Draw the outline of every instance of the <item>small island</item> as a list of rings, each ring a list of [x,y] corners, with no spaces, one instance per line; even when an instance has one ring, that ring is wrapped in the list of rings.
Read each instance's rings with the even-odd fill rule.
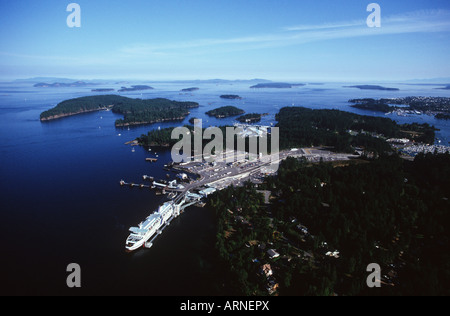
[[[122,127],[136,125],[153,124],[151,123],[170,121],[179,121],[184,119],[190,114],[189,109],[199,107],[199,104],[194,102],[179,102],[161,98],[144,100],[140,99],[133,99],[116,95],[105,95],[101,96],[90,96],[67,100],[60,103],[54,108],[44,112],[40,116],[40,120],[44,122],[84,113],[110,109],[115,113],[121,114],[125,117],[116,121],[116,127]]]
[[[373,90],[390,91],[398,91],[401,89],[395,88],[389,88],[376,85],[357,85],[353,86],[343,86],[346,88],[357,88],[363,90]]]
[[[254,113],[249,113],[251,114],[246,114],[237,118],[237,122],[238,121],[242,123],[255,123],[260,122],[262,118],[262,114]]]
[[[447,86],[439,88],[435,88],[437,89],[444,90],[450,90],[450,85],[447,85]]]
[[[220,98],[224,99],[228,99],[233,100],[237,99],[239,100],[243,98],[238,95],[221,95]]]
[[[119,90],[117,91],[122,92],[126,92],[139,91],[148,90],[152,90],[155,88],[145,85],[134,85],[130,87],[132,88],[123,87]]]
[[[181,92],[190,92],[197,91],[200,89],[197,87],[194,87],[190,88],[182,89]]]
[[[289,88],[305,86],[305,84],[300,84],[282,83],[262,83],[249,87],[252,89],[272,88],[285,89],[289,89]]]
[[[58,82],[52,83],[38,83],[34,85],[34,87],[43,88],[55,88],[74,87],[83,87],[88,86],[93,84],[89,84],[83,81],[75,81],[77,82],[69,83],[62,83]]]
[[[388,113],[395,109],[394,107],[387,104],[387,99],[383,99],[377,100],[370,98],[367,98],[363,99],[357,99],[349,100],[350,103],[356,103],[353,105],[351,105],[351,107],[360,109],[364,110],[368,110],[377,112]]]
[[[232,106],[225,106],[206,112],[207,115],[212,116],[218,118],[224,118],[234,116],[241,115],[245,113],[245,111],[236,107]]]

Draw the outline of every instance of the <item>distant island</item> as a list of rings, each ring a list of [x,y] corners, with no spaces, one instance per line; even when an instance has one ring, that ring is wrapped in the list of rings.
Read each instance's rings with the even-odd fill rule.
[[[391,91],[398,91],[401,89],[395,88],[389,88],[376,85],[357,85],[353,86],[343,86],[346,88],[357,88],[363,90],[374,90]]]
[[[114,89],[93,89],[90,91],[95,92],[111,92],[116,90]]]
[[[256,85],[249,87],[252,89],[270,88],[274,88],[283,89],[290,88],[298,86],[305,86],[305,84],[299,84],[281,83],[274,83],[270,82],[268,83],[260,83]]]
[[[352,107],[365,110],[369,110],[387,113],[397,110],[408,111],[418,114],[427,113],[425,114],[434,115],[442,119],[446,115],[450,115],[450,98],[446,97],[404,97],[400,98],[384,98],[377,100],[370,98],[348,100],[351,103],[355,103]]]
[[[220,98],[225,99],[241,99],[243,98],[238,95],[221,95]]]
[[[367,98],[363,99],[357,99],[349,100],[349,102],[354,103],[356,104],[352,105],[351,106],[351,107],[360,109],[386,113],[390,112],[395,109],[394,107],[387,104],[388,100],[387,99],[383,99],[377,100],[370,98]]]
[[[188,88],[180,90],[183,92],[190,92],[197,91],[200,89],[196,87],[191,87],[193,88]]]
[[[91,85],[93,85],[94,84],[90,84],[83,81],[75,81],[77,82],[67,83],[58,82],[52,83],[37,83],[33,86],[35,87],[42,88],[53,88],[72,87],[83,87]]]
[[[441,88],[437,88],[435,89],[446,90],[450,90],[450,85],[447,85],[447,86]]]
[[[117,91],[122,92],[128,92],[137,91],[148,90],[152,90],[155,88],[145,85],[134,85],[130,87],[132,88],[123,87],[119,90]]]
[[[207,115],[216,117],[217,118],[224,118],[234,116],[241,115],[245,113],[245,111],[236,107],[232,106],[225,106],[206,112]]]
[[[193,102],[183,102],[173,101],[166,99],[151,99],[147,100],[133,99],[116,95],[104,95],[100,96],[91,96],[72,99],[61,102],[54,108],[44,112],[40,116],[40,120],[43,122],[84,113],[110,109],[115,113],[121,114],[125,117],[116,121],[116,127],[121,127],[135,125],[151,124],[156,122],[175,121],[182,120],[190,114],[189,109],[198,107],[200,104]]]
[[[255,123],[260,122],[262,118],[262,114],[254,113],[249,113],[251,114],[246,114],[237,118],[237,122],[238,121],[242,123]]]

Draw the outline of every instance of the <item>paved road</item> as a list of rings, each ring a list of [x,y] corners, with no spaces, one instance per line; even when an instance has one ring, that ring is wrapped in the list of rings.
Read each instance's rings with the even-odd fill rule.
[[[238,162],[242,160],[242,163],[235,164],[234,166],[228,166],[226,162],[226,158],[230,158],[235,153],[230,151],[224,153],[224,161],[218,163],[213,166],[199,162],[192,162],[184,166],[189,172],[199,174],[202,179],[191,184],[186,185],[182,192],[199,188],[208,185],[213,185],[220,189],[231,184],[237,185],[253,177],[259,178],[261,174],[271,173],[271,165],[279,163],[288,157],[304,157],[311,161],[320,161],[321,157],[325,161],[349,160],[349,157],[356,158],[356,156],[345,154],[337,154],[319,149],[315,148],[313,149],[299,149],[288,151],[283,151],[276,155],[271,155],[260,160],[256,159],[252,161],[245,162],[245,153],[238,153],[235,158]]]

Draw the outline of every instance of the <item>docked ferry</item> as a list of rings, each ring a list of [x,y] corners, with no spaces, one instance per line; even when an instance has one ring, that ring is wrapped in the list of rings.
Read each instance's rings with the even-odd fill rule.
[[[158,232],[158,230],[164,226],[166,222],[170,219],[173,214],[174,210],[173,202],[169,201],[160,206],[159,209],[148,217],[136,227],[131,227],[130,230],[131,233],[127,239],[126,244],[126,250],[131,252],[139,248],[144,246],[147,241]]]

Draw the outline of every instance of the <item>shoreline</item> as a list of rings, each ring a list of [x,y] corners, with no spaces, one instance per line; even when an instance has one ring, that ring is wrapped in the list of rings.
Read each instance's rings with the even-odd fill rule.
[[[42,122],[47,122],[64,118],[78,115],[83,114],[96,112],[109,110],[114,106],[107,106],[109,107],[105,107],[96,109],[89,110],[85,110],[78,112],[69,113],[54,115],[42,118],[41,116],[40,120]]]

